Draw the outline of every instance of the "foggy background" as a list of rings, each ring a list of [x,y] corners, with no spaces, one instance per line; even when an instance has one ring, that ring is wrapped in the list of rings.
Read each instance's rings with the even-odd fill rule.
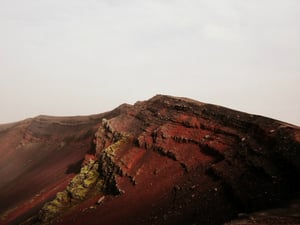
[[[132,104],[139,100],[145,100],[158,93],[192,98],[200,101],[221,105],[251,113],[258,114],[300,125],[300,0],[253,0],[249,1],[229,0],[149,0],[145,1],[133,0],[0,0],[0,123],[12,122],[41,114],[56,115],[75,115],[94,114],[110,110],[125,102]]]

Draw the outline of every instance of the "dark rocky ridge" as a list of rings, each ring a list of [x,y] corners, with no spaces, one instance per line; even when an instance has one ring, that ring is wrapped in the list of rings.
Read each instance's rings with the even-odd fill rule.
[[[240,213],[246,213],[281,204],[299,190],[300,166],[300,131],[299,127],[278,121],[188,99],[160,95],[144,102],[139,102],[132,106],[123,105],[111,112],[90,117],[74,118],[59,118],[41,117],[16,124],[12,127],[0,129],[1,163],[0,174],[10,170],[19,174],[15,179],[3,182],[0,191],[9,194],[0,198],[7,202],[19,194],[21,200],[13,200],[14,207],[1,204],[0,211],[6,212],[2,217],[3,224],[17,224],[22,221],[26,224],[95,224],[221,224],[235,217]],[[47,152],[45,157],[32,162],[36,165],[26,170],[18,167],[13,170],[6,164],[5,152],[11,152],[10,161],[14,158],[18,149],[35,154],[45,148]],[[39,185],[29,194],[25,194],[21,191],[31,187],[32,177],[44,186]],[[18,180],[20,176],[24,176],[23,188],[12,191],[4,188],[17,183],[22,188],[22,183]],[[42,176],[36,175],[46,171],[56,171],[48,173],[53,177],[45,182]],[[62,147],[64,153],[56,153],[58,143],[64,143]],[[23,207],[26,201],[36,203]],[[18,133],[21,138],[15,138],[14,132]],[[43,194],[44,188],[48,189],[47,195]],[[43,200],[34,202],[37,197]],[[83,166],[79,174],[81,161]],[[45,201],[49,202],[42,207]]]

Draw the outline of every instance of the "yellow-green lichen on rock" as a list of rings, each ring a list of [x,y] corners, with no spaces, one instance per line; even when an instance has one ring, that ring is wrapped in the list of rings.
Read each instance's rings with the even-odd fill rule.
[[[122,192],[119,189],[116,184],[115,175],[122,175],[122,171],[117,164],[115,157],[118,150],[126,146],[132,140],[129,135],[123,134],[119,134],[115,142],[103,149],[98,157],[99,160],[90,160],[84,165],[82,167],[79,174],[74,177],[64,191],[57,193],[55,199],[45,204],[39,214],[39,218],[42,224],[47,224],[67,210],[85,199],[89,196],[99,194],[99,192],[103,192],[111,194],[118,194]]]
[[[98,162],[91,160],[90,160],[88,164],[83,166],[81,169],[80,173],[72,179],[72,180],[66,189],[74,200],[81,200],[85,199],[86,196],[90,190],[96,183],[99,178],[98,166]]]
[[[61,191],[63,192],[58,192],[55,199],[45,204],[41,210],[41,212],[39,213],[43,214],[44,217],[43,218],[44,221],[49,221],[66,208],[70,207],[71,203],[71,199],[67,191]]]
[[[115,156],[118,149],[120,149],[120,148],[122,145],[123,144],[127,143],[128,138],[125,136],[123,136],[120,140],[106,148],[105,150],[104,148],[104,152],[105,152],[107,156],[113,157]]]
[[[80,173],[74,177],[70,183],[64,191],[58,192],[55,198],[51,201],[45,204],[39,213],[39,217],[42,224],[46,224],[54,218],[58,216],[66,210],[80,201],[84,200],[94,187],[97,188],[98,193],[102,191],[103,185],[103,181],[99,178],[98,165],[97,161],[90,160],[87,164],[82,167]]]
[[[100,176],[103,178],[105,186],[104,187],[104,191],[111,194],[119,194],[123,192],[118,188],[118,187],[116,183],[116,178],[115,180],[116,175],[122,176],[124,175],[122,170],[118,164],[118,159],[115,158],[115,157],[117,153],[120,149],[126,148],[126,145],[132,141],[131,135],[123,134],[122,135],[120,139],[103,150],[99,157],[100,165],[99,163],[99,168]]]

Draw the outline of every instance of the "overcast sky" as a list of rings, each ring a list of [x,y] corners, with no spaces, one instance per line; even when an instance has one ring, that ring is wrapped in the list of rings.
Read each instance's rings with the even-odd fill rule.
[[[94,0],[0,0],[0,123],[12,122],[41,114],[56,115],[76,115],[93,114],[110,110],[125,102],[130,103],[147,99],[158,93],[192,98],[205,102],[221,105],[251,113],[258,114],[300,125],[300,0],[253,0],[249,1],[229,0]]]

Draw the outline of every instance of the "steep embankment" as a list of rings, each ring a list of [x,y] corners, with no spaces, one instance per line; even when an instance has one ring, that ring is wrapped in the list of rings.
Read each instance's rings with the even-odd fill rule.
[[[300,131],[298,127],[270,119],[239,112],[213,105],[202,103],[188,99],[165,96],[156,96],[148,101],[139,102],[132,106],[125,105],[112,112],[95,117],[92,123],[88,123],[81,129],[71,129],[65,133],[77,135],[64,145],[67,150],[65,155],[59,154],[62,166],[57,162],[48,164],[49,159],[30,169],[30,172],[39,174],[41,164],[43,170],[54,176],[46,181],[40,176],[37,183],[45,183],[43,187],[35,187],[33,194],[51,186],[57,193],[56,197],[42,206],[38,214],[35,209],[13,217],[6,213],[6,221],[22,221],[28,220],[24,224],[85,224],[93,225],[104,224],[220,224],[234,217],[239,213],[244,213],[276,205],[289,198],[292,193],[299,191],[300,157]],[[84,159],[80,172],[74,177],[64,171],[71,164]],[[24,175],[27,182],[32,182],[32,178],[27,171],[16,171]],[[75,143],[81,143],[81,150],[73,156]],[[40,203],[54,197],[55,191],[45,198]],[[25,194],[19,190],[14,192],[24,198]],[[16,132],[17,128],[9,128],[6,132]],[[50,151],[48,157],[54,157],[54,150]],[[37,134],[50,130],[44,127]],[[7,183],[15,184],[19,177]],[[11,152],[12,157],[18,148],[16,144],[16,149]],[[11,194],[7,201],[14,198]],[[22,188],[29,188],[28,184]],[[51,133],[57,133],[55,129]],[[0,136],[5,138],[7,134]]]
[[[83,117],[60,117],[40,116],[15,123],[0,126],[0,224],[17,224],[27,218],[31,215],[36,214],[45,202],[53,198],[58,191],[65,189],[68,184],[75,174],[79,172],[85,154],[94,149],[93,138],[94,134],[97,130],[101,121],[104,116],[110,118],[120,113],[122,106],[111,112],[102,114]]]

